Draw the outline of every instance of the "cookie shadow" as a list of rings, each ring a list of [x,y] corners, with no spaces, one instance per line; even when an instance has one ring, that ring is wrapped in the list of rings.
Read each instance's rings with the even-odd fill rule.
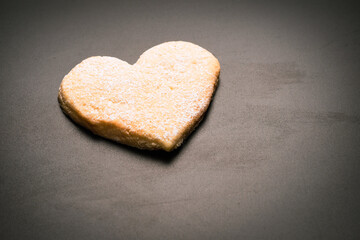
[[[162,163],[162,164],[169,165],[174,162],[189,145],[191,141],[201,130],[204,127],[208,117],[211,113],[214,99],[218,90],[220,86],[220,79],[219,77],[218,85],[214,92],[213,97],[206,112],[205,112],[202,120],[190,135],[186,137],[184,141],[181,146],[170,152],[168,152],[161,150],[144,150],[133,147],[116,142],[112,140],[107,139],[94,134],[89,130],[73,121],[67,114],[61,114],[63,115],[72,122],[74,126],[78,129],[81,134],[89,139],[89,140],[98,142],[98,140],[110,146],[115,146],[119,148],[128,153],[140,156],[144,159],[150,160]]]

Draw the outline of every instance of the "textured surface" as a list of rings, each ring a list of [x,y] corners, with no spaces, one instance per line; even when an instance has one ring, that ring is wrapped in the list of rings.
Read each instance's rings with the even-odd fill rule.
[[[354,2],[310,1],[173,1],[85,1],[60,1],[50,4],[48,0],[36,5],[33,0],[22,3],[13,0],[13,6],[2,5],[0,17],[0,207],[0,239],[38,239],[42,240],[73,239],[182,239],[309,240],[351,240],[360,239],[359,221],[360,217],[360,97],[359,93],[360,33],[359,8]],[[78,63],[90,56],[116,56],[133,65],[145,50],[160,43],[178,39],[195,43],[214,54],[221,64],[219,86],[203,120],[182,146],[170,153],[139,150],[98,137],[70,121],[61,111],[56,96],[63,77]]]
[[[204,49],[194,44],[181,41],[160,44],[146,51],[133,66],[126,62],[113,57],[91,57],[81,62],[64,77],[59,90],[59,101],[65,113],[71,117],[74,121],[87,128],[96,134],[125,144],[143,149],[163,149],[167,151],[171,151],[182,143],[184,139],[199,122],[208,107],[217,84],[220,68],[218,60],[210,53]]]

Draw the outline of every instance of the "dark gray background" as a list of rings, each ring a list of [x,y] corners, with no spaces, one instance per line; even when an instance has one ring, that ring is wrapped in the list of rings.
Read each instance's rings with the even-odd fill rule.
[[[2,5],[0,17],[0,79],[1,114],[0,125],[1,140],[0,185],[0,239],[360,239],[360,80],[360,8],[353,2],[252,2],[189,2],[114,1],[110,2],[15,2],[10,5]],[[58,88],[62,79],[77,63],[90,56],[103,55],[114,56],[133,64],[142,52],[155,45],[169,40],[183,40],[195,43],[211,51],[221,62],[220,85],[204,121],[179,150],[171,153],[141,151],[102,139],[77,126],[62,113],[57,102]]]

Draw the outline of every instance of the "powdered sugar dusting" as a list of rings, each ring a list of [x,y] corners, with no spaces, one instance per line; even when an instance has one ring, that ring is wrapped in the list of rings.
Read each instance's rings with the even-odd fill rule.
[[[218,61],[211,53],[196,45],[184,42],[169,42],[154,47],[145,52],[133,66],[114,57],[92,57],[85,60],[74,68],[64,79],[61,87],[67,100],[72,107],[88,119],[93,124],[105,122],[111,124],[124,126],[128,132],[136,132],[148,139],[154,139],[158,142],[170,143],[175,145],[182,141],[181,135],[201,116],[208,106],[216,84],[219,71]],[[119,136],[120,139],[125,136]]]

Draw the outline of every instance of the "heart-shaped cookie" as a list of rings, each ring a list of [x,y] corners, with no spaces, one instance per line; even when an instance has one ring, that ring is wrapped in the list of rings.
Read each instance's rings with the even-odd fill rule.
[[[64,78],[60,86],[58,99],[64,112],[77,123],[87,128],[96,134],[128,145],[143,149],[162,149],[170,151],[181,145],[182,141],[199,123],[208,107],[217,84],[220,70],[219,62],[211,53],[197,45],[187,42],[177,41],[163,43],[152,48],[143,53],[135,64],[131,65],[124,61],[111,57],[91,57],[86,59],[72,69]]]

